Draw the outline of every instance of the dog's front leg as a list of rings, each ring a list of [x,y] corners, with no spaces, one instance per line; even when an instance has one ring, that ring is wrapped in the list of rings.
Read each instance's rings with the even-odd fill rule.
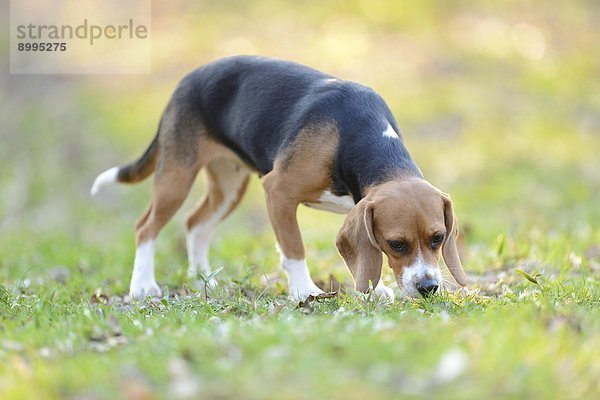
[[[277,184],[277,178],[268,173],[263,180],[269,217],[277,239],[277,247],[280,253],[281,266],[286,272],[290,297],[295,300],[302,301],[311,295],[317,295],[324,292],[316,286],[311,277],[305,259],[305,254],[301,234],[297,220],[296,213],[299,202]]]

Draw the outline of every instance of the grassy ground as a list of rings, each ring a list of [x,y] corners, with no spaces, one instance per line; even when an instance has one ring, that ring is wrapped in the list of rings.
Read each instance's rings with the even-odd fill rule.
[[[153,19],[153,74],[146,76],[8,76],[4,62],[0,95],[3,122],[0,133],[0,399],[303,398],[597,398],[600,394],[600,155],[599,9],[593,1],[558,2],[551,8],[541,2],[467,6],[460,2],[305,2],[297,7],[264,1],[191,5],[178,1],[155,5]],[[181,212],[159,237],[157,260],[157,277],[166,294],[163,300],[132,305],[125,301],[133,259],[133,222],[145,207],[150,190],[149,181],[135,187],[115,187],[90,200],[88,190],[97,172],[140,155],[152,136],[161,110],[178,79],[194,66],[226,54],[253,52],[301,61],[340,76],[370,84],[385,97],[403,129],[410,152],[430,181],[452,195],[463,234],[462,254],[470,284],[464,292],[446,292],[431,299],[379,304],[348,293],[302,307],[288,303],[258,182],[254,180],[241,208],[220,228],[210,257],[219,272],[220,291],[208,297],[187,287],[183,278],[186,264]],[[302,208],[300,215],[312,275],[324,286],[352,283],[332,243],[343,217]],[[182,209],[188,210],[202,193],[202,179]],[[6,55],[9,43],[0,43]]]

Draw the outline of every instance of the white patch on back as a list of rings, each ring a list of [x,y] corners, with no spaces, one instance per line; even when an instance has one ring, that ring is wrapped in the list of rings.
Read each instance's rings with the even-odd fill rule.
[[[352,197],[348,195],[342,196],[337,196],[333,194],[329,191],[324,191],[321,195],[318,202],[308,202],[304,203],[306,206],[317,209],[331,212],[343,214],[347,214],[355,205],[354,201]]]
[[[399,139],[399,137],[390,124],[388,123],[386,130],[383,133],[383,137],[388,137],[390,138]]]
[[[96,195],[102,187],[112,184],[117,182],[117,178],[119,169],[118,167],[114,167],[105,171],[98,175],[93,184],[90,192],[92,196]]]

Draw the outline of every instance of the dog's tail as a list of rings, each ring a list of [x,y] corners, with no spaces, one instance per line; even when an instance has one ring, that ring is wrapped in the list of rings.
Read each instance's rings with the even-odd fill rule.
[[[98,175],[93,184],[90,191],[92,196],[98,193],[102,187],[116,183],[135,183],[144,179],[154,172],[159,152],[159,144],[158,139],[159,133],[157,133],[153,140],[143,155],[138,159],[126,165],[118,167],[114,167],[107,170]]]

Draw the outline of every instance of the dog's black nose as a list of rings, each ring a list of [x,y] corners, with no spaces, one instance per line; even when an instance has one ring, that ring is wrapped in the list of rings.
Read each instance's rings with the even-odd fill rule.
[[[416,286],[416,287],[420,294],[424,297],[435,294],[438,289],[438,285],[436,281],[432,280],[424,280],[426,281],[419,282]]]

